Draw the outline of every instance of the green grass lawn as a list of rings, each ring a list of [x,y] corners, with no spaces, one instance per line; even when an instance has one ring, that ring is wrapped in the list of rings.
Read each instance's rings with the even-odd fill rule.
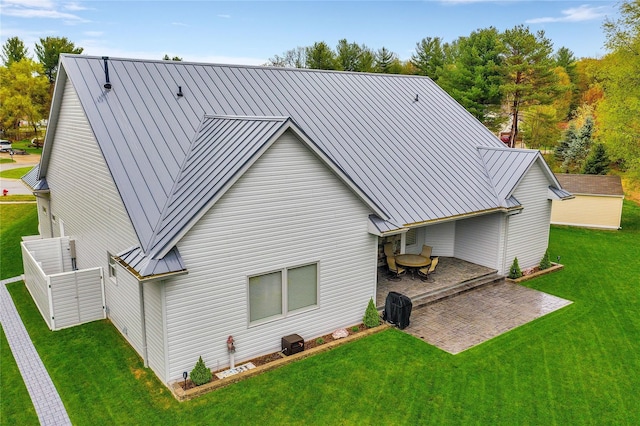
[[[13,179],[19,179],[30,171],[33,167],[34,166],[30,166],[28,167],[24,167],[12,169],[7,170],[0,172],[0,178]]]
[[[26,387],[13,357],[5,335],[4,330],[0,326],[0,366],[1,370],[0,379],[0,391],[0,425],[38,425],[38,419]]]
[[[23,274],[22,258],[20,244],[22,236],[34,235],[38,235],[38,228],[37,209],[36,204],[8,204],[0,203],[0,279],[3,279],[17,276]]]
[[[16,194],[18,195],[14,195],[0,196],[0,203],[6,203],[20,201],[31,201],[35,202],[37,198],[33,195],[23,194]]]
[[[0,158],[0,163],[13,163],[16,161],[10,158]]]
[[[431,424],[533,425],[640,424],[640,403],[637,395],[640,383],[638,346],[640,331],[640,206],[625,202],[622,231],[600,231],[558,227],[552,228],[550,250],[553,259],[559,254],[565,270],[526,282],[528,286],[571,300],[575,303],[455,356],[442,351],[394,328],[183,403],[177,403],[149,370],[143,367],[139,358],[107,320],[50,333],[21,282],[8,286],[33,340],[62,397],[74,425],[115,424],[352,424],[356,425]],[[19,423],[16,410],[3,397],[1,407],[9,424]]]

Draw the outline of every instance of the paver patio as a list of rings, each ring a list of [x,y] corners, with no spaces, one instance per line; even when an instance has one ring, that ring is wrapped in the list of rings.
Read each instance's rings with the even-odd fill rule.
[[[452,354],[456,354],[531,321],[568,305],[573,302],[513,283],[503,281],[498,283],[482,287],[432,304],[421,306],[413,310],[410,320],[410,324],[404,331]]]

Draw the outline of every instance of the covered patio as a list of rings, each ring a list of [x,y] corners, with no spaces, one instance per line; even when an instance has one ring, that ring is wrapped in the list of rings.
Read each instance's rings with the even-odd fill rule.
[[[379,268],[376,296],[376,305],[378,309],[383,309],[387,295],[391,290],[408,296],[415,307],[436,301],[470,289],[501,280],[502,276],[498,275],[496,270],[452,257],[444,257],[440,256],[438,265],[435,273],[430,274],[428,280],[424,281],[417,277],[413,278],[409,272],[403,275],[400,281],[389,280],[388,268],[384,267]]]

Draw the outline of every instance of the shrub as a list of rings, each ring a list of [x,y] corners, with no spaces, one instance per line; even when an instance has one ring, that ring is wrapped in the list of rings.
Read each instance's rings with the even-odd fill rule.
[[[539,268],[540,270],[544,270],[549,268],[552,266],[551,263],[549,256],[548,249],[547,249],[539,264]]]
[[[316,339],[316,343],[317,345],[321,345],[325,343],[325,340],[321,337]]]
[[[351,331],[354,332],[354,333],[359,331],[359,327],[357,326],[353,326],[352,328],[351,326]]]
[[[368,328],[372,328],[378,326],[380,323],[380,318],[377,310],[374,303],[373,299],[371,298],[365,311],[363,319],[363,324]]]
[[[522,273],[520,268],[519,265],[517,257],[515,257],[513,262],[510,268],[508,277],[512,279],[516,279],[522,277]]]
[[[211,371],[207,368],[201,356],[200,356],[198,361],[195,365],[194,369],[191,372],[190,377],[192,382],[197,386],[207,383],[211,381],[212,375]]]

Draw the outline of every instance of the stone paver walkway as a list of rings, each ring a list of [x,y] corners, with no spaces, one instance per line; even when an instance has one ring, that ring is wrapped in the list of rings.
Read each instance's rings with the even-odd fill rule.
[[[0,281],[0,321],[15,359],[33,403],[41,425],[72,425],[69,417],[56,389],[33,344],[16,309],[10,294],[6,288],[6,284],[22,280],[20,276],[15,278]]]
[[[411,313],[410,324],[404,331],[415,336],[452,354],[456,354],[572,303],[573,302],[516,284],[504,281],[499,283],[476,289],[432,304],[419,307]]]

